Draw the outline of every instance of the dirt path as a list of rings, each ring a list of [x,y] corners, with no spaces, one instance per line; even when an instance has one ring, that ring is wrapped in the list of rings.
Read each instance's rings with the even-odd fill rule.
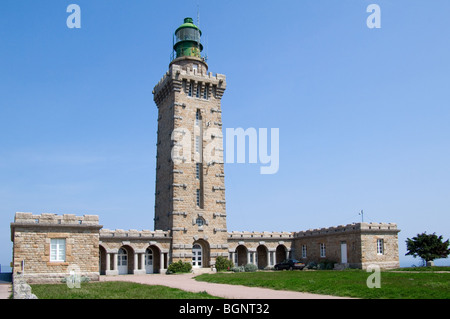
[[[9,297],[11,293],[11,284],[2,284],[4,283],[0,284],[0,299],[9,299]]]
[[[132,275],[110,276],[101,276],[99,281],[124,281],[152,285],[161,285],[193,292],[206,292],[211,295],[221,297],[228,299],[349,299],[347,298],[299,292],[267,289],[267,288],[248,287],[237,285],[219,284],[197,281],[193,278],[198,274],[180,274],[178,275],[153,274],[149,275]]]

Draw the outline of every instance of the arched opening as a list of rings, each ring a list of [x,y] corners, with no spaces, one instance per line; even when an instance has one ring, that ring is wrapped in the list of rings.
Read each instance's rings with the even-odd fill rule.
[[[125,248],[120,248],[118,252],[117,263],[118,274],[120,275],[127,274],[128,272],[128,253]]]
[[[106,273],[106,266],[107,262],[106,261],[107,255],[106,250],[103,246],[99,245],[99,271],[100,275],[105,275]]]
[[[192,252],[192,267],[197,268],[205,268],[210,267],[210,251],[208,242],[202,239],[199,239],[193,243]]]
[[[160,249],[156,246],[152,245],[148,247],[147,248],[144,255],[145,260],[144,262],[146,273],[147,274],[158,273],[161,267],[160,266],[161,261],[160,260]]]
[[[287,248],[283,245],[278,245],[276,249],[276,263],[280,263],[285,260],[288,259]]]
[[[268,266],[268,250],[264,245],[260,245],[257,249],[257,265],[259,269],[263,269]]]
[[[152,250],[150,247],[146,249],[144,257],[145,257],[144,263],[145,265],[146,274],[149,274],[154,273],[154,255]]]
[[[237,266],[244,266],[248,263],[247,256],[247,249],[245,246],[241,245],[239,245],[236,249],[236,255],[237,259],[236,262]]]
[[[133,249],[129,246],[122,246],[118,251],[117,262],[117,266],[118,274],[120,275],[127,274],[131,274],[133,273],[134,265],[134,253]]]

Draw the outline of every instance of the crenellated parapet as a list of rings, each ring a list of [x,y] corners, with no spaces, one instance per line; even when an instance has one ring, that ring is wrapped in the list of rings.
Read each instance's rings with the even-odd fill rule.
[[[211,72],[207,72],[206,68],[194,69],[191,64],[184,66],[177,64],[172,64],[170,68],[153,89],[154,99],[155,103],[159,106],[172,91],[179,92],[183,89],[186,89],[186,83],[193,83],[193,89],[196,89],[196,85],[202,85],[204,90],[208,83],[208,95],[220,100],[222,97],[226,88],[226,76],[222,74],[214,74]],[[191,61],[194,58],[190,58]]]
[[[353,224],[341,225],[331,227],[314,229],[310,229],[305,231],[294,232],[294,237],[297,238],[312,236],[335,235],[340,233],[365,232],[389,232],[398,233],[400,230],[397,229],[397,224],[393,223],[351,223]]]
[[[234,240],[249,239],[256,239],[260,240],[263,239],[268,240],[272,239],[274,240],[285,239],[293,239],[293,236],[294,237],[292,232],[266,232],[268,231],[260,232],[238,231],[234,231],[232,232],[228,232],[228,239],[231,240],[236,239]]]
[[[118,229],[114,230],[106,229],[102,229],[100,232],[100,240],[109,239],[129,239],[127,240],[136,239],[170,239],[170,232],[168,231],[157,230],[153,231],[147,230],[140,230],[142,231],[132,229],[130,230],[126,230]]]
[[[89,226],[99,228],[103,227],[99,225],[99,219],[98,215],[89,215],[77,216],[73,214],[67,214],[59,215],[51,213],[35,214],[27,212],[17,212],[15,215],[14,221],[11,225],[11,227],[24,226],[31,226],[35,227],[52,226],[59,227],[57,226],[72,227],[85,227]]]

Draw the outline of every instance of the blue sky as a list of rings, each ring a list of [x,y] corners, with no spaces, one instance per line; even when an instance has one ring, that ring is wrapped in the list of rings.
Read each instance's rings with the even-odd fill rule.
[[[227,74],[227,89],[222,101],[224,128],[280,128],[280,169],[276,175],[260,175],[260,164],[225,164],[228,230],[271,231],[296,231],[361,221],[358,211],[364,209],[365,221],[398,223],[401,265],[406,266],[420,261],[405,256],[405,239],[424,231],[450,237],[450,102],[450,26],[448,19],[450,4],[447,0],[421,1],[344,0],[338,1],[237,1],[51,0],[42,1],[1,0],[0,12],[0,264],[8,266],[12,256],[9,225],[17,211],[45,213],[99,214],[102,226],[112,229],[153,229],[156,152],[157,110],[151,90],[167,70],[171,52],[172,34],[186,16],[197,17],[197,3],[200,8],[200,23],[208,53],[210,72]],[[81,7],[81,29],[66,28],[67,6],[73,2]],[[381,7],[381,29],[368,29],[366,7],[373,2]]]

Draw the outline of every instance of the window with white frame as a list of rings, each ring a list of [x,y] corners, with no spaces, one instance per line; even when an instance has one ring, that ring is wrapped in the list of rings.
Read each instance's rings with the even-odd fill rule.
[[[324,243],[320,243],[320,257],[326,257],[326,247]]]
[[[65,262],[66,256],[66,239],[54,238],[52,238],[50,244],[50,261],[53,262]]]
[[[384,240],[382,239],[377,239],[377,254],[379,255],[383,255],[384,253]]]
[[[302,245],[302,258],[307,258],[307,247],[306,245]]]

